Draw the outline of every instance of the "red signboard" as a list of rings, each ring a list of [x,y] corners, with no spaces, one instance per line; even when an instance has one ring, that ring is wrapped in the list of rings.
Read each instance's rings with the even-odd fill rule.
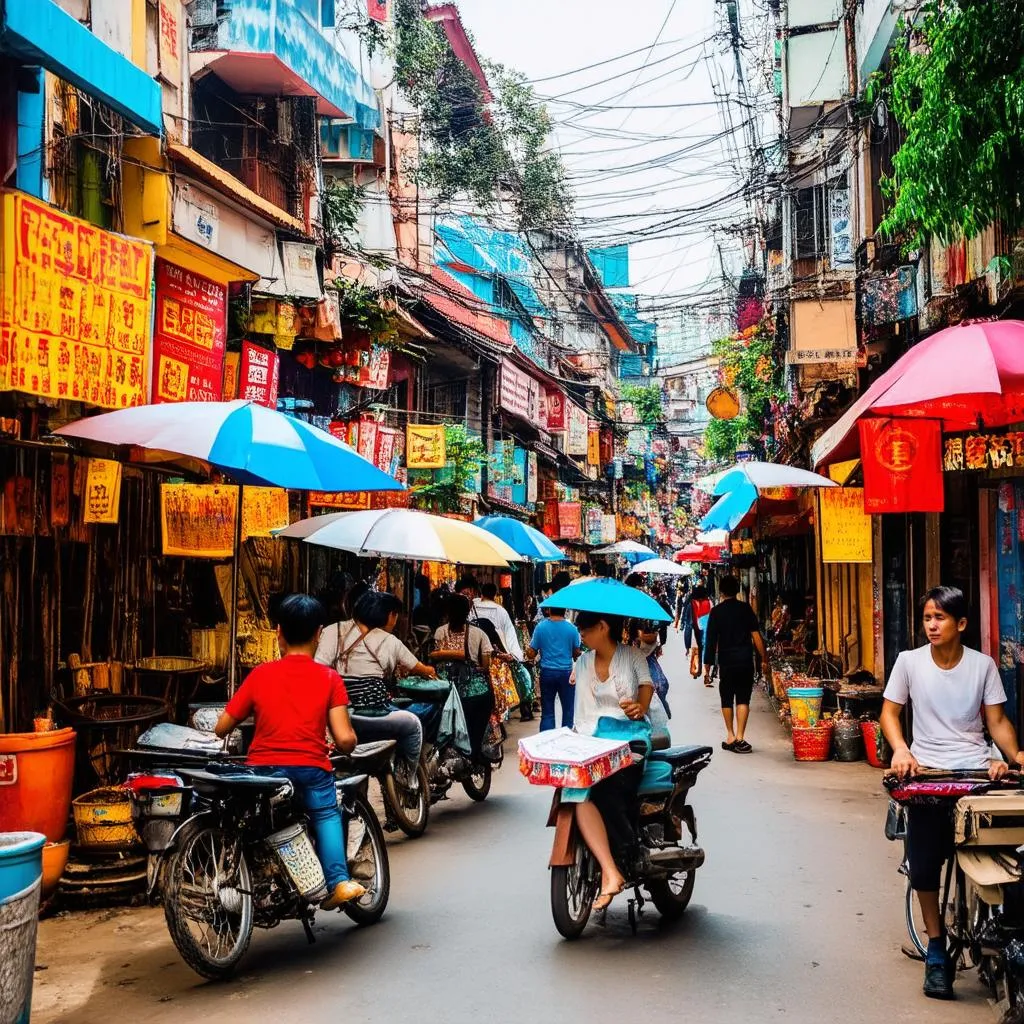
[[[938,512],[944,510],[944,498],[941,421],[935,420],[865,418],[859,422],[864,483],[864,512],[869,513]]]
[[[582,537],[582,506],[580,502],[559,502],[557,508],[559,535],[560,539],[575,539]]]
[[[216,401],[222,398],[224,375],[223,371],[226,329],[227,289],[215,282],[158,258],[156,262],[156,312],[154,328],[154,349],[152,394],[154,403],[181,401]]]
[[[546,429],[550,432],[566,430],[566,397],[560,390],[550,388],[545,390],[546,412]]]
[[[392,473],[392,463],[398,450],[399,440],[404,438],[404,433],[396,429],[381,426],[377,428],[376,447],[373,461],[378,468],[387,473]]]
[[[376,450],[378,425],[375,420],[367,418],[360,418],[358,425],[357,443],[356,447],[359,455],[371,462],[374,461]]]
[[[275,352],[245,341],[242,345],[242,353],[240,375],[240,398],[272,408],[276,408],[278,394],[279,372],[278,356]]]

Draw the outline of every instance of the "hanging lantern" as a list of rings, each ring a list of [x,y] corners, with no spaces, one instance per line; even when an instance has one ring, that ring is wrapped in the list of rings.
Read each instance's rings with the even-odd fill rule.
[[[740,413],[740,403],[737,395],[732,391],[724,387],[718,387],[711,392],[706,401],[706,406],[710,414],[717,419],[724,420],[734,419]]]

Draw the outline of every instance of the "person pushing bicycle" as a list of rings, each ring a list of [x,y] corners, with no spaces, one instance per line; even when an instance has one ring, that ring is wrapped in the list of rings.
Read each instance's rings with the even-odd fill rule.
[[[995,662],[989,656],[963,645],[962,635],[967,625],[967,601],[961,589],[941,585],[926,592],[922,601],[922,618],[928,645],[899,654],[885,689],[880,725],[893,751],[892,772],[904,779],[924,769],[955,770],[972,769],[987,770],[992,780],[1004,777],[1009,769],[1007,762],[994,756],[988,736],[1010,763],[1024,765],[1015,729],[1003,710],[1007,699]],[[926,996],[939,999],[954,999],[955,967],[948,953],[939,900],[942,866],[953,850],[952,805],[916,805],[908,808],[907,841],[910,883],[918,898],[928,939],[923,990]],[[908,747],[901,722],[901,712],[909,700],[913,709],[913,741]]]

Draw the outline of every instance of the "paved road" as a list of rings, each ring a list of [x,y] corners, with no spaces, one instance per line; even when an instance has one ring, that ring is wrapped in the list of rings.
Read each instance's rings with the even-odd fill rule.
[[[632,937],[621,899],[604,930],[591,927],[579,943],[562,942],[550,921],[546,861],[551,835],[543,828],[550,793],[526,786],[509,757],[486,804],[473,805],[461,794],[435,810],[428,833],[419,841],[392,840],[392,907],[380,925],[358,931],[344,917],[319,918],[317,945],[308,948],[298,923],[256,935],[238,978],[219,986],[204,983],[183,966],[170,944],[160,910],[108,912],[49,920],[41,925],[34,1020],[108,1024],[113,1019],[149,1022],[217,1021],[387,1024],[618,1021],[702,1020],[714,1024],[816,1024],[859,1020],[967,1024],[994,1020],[973,974],[961,979],[957,1004],[927,1002],[920,993],[922,967],[902,956],[902,879],[896,872],[898,850],[881,837],[885,806],[877,772],[863,764],[794,764],[784,733],[763,703],[755,708],[750,734],[754,756],[718,752],[693,793],[706,857],[690,909],[680,924],[663,928],[653,913]],[[666,662],[672,682],[673,730],[677,740],[719,744],[721,727],[713,692],[688,679],[680,642],[673,637]]]

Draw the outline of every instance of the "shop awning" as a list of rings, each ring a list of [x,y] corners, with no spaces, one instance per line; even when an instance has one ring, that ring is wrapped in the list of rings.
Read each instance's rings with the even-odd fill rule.
[[[142,69],[110,47],[52,0],[6,0],[0,7],[0,49],[6,54],[44,68],[108,106],[144,131],[156,135],[162,135],[162,110],[160,85]]]

